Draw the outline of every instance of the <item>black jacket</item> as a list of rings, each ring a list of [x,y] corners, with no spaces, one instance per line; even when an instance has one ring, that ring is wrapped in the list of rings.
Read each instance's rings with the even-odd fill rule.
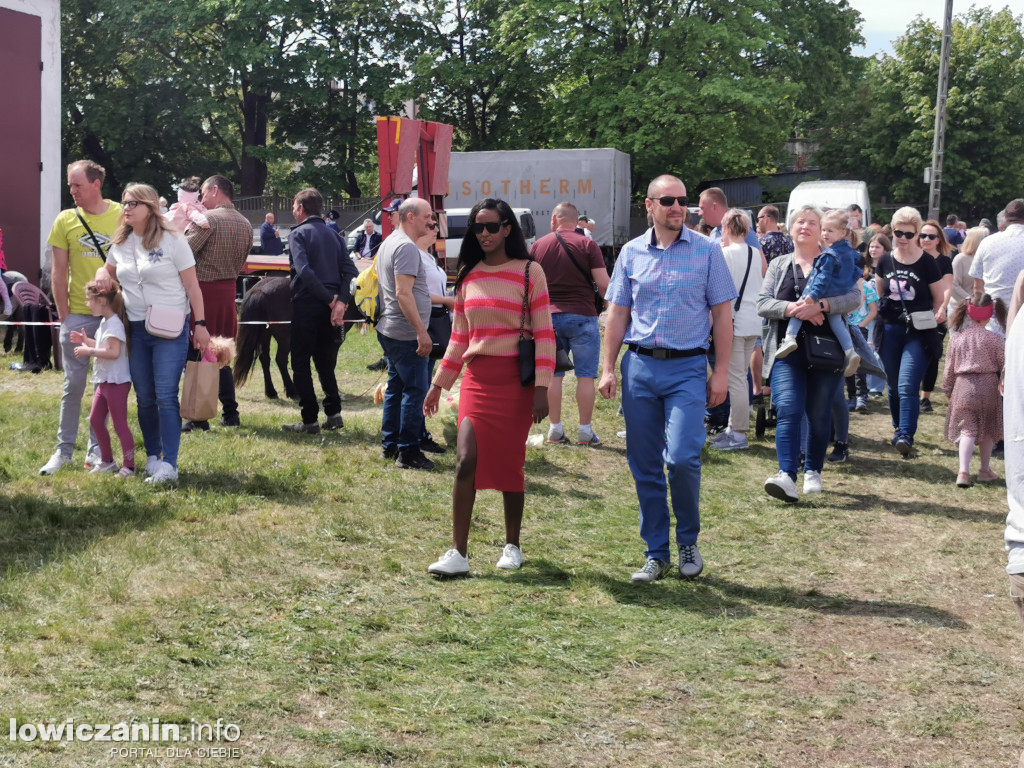
[[[350,283],[358,274],[358,270],[346,251],[344,243],[326,224],[322,217],[310,217],[291,231],[289,238],[291,260],[294,274],[291,284],[291,296],[293,301],[307,300],[329,305],[335,293],[342,303],[351,303]]]
[[[358,232],[355,241],[355,245],[353,252],[357,257],[361,256],[367,236],[365,230]],[[382,241],[382,237],[380,233],[374,232],[370,235],[370,250],[371,258],[376,255],[378,249]]]

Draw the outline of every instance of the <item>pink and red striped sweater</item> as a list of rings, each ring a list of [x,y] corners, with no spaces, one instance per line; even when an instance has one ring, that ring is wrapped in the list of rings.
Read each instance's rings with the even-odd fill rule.
[[[476,355],[511,357],[518,356],[519,329],[522,317],[524,284],[524,273],[529,263],[529,284],[528,305],[524,333],[526,338],[534,337],[536,344],[536,386],[549,387],[554,369],[555,345],[546,280],[542,268],[534,261],[512,260],[499,266],[489,266],[482,262],[472,269],[463,282],[456,296],[450,343],[432,382],[446,390],[453,386],[465,364]]]

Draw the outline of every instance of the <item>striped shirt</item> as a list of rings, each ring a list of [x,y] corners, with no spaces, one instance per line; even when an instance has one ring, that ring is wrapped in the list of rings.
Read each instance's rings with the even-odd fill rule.
[[[676,240],[663,250],[657,243],[653,229],[626,244],[618,256],[605,298],[608,302],[631,309],[631,321],[624,338],[625,344],[637,344],[644,347],[683,350],[707,348],[711,325],[709,312],[712,306],[735,299],[737,292],[719,244],[684,227]]]
[[[185,234],[196,260],[196,274],[199,282],[210,282],[237,279],[253,246],[253,229],[249,221],[228,202],[206,213],[210,226],[207,230],[191,224]]]
[[[432,383],[446,390],[452,388],[464,365],[476,355],[507,357],[518,356],[519,331],[523,315],[524,275],[526,264],[521,260],[513,260],[498,266],[490,266],[482,262],[473,268],[463,281],[456,295],[451,336],[448,348]],[[524,336],[536,340],[536,386],[549,387],[554,369],[555,345],[546,280],[539,264],[529,261],[528,310],[525,321]]]

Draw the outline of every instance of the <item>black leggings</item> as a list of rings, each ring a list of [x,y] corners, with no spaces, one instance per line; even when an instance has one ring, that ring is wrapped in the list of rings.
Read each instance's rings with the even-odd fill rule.
[[[941,354],[933,358],[926,371],[922,381],[922,392],[933,392],[937,379]],[[943,324],[936,326],[936,330],[943,341],[947,331],[947,327]]]

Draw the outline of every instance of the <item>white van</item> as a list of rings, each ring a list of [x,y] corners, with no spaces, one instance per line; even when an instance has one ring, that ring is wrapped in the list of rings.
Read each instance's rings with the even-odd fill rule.
[[[790,194],[787,210],[787,229],[791,226],[793,215],[803,205],[813,205],[822,209],[846,208],[853,203],[859,205],[863,211],[863,227],[871,222],[870,204],[867,185],[864,181],[838,180],[805,181],[797,185]]]
[[[455,208],[445,211],[447,222],[447,237],[445,241],[446,270],[449,275],[455,275],[457,271],[457,263],[462,241],[467,231],[470,208]],[[532,247],[536,239],[536,228],[531,209],[527,208],[512,208],[518,219],[528,248]]]

